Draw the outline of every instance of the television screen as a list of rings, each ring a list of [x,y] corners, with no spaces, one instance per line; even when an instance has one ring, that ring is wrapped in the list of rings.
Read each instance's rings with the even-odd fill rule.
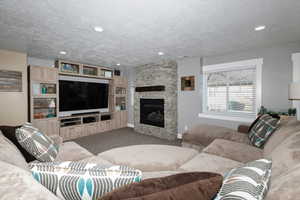
[[[64,112],[80,110],[84,110],[101,109],[108,108],[108,101],[109,85],[105,83],[89,82],[85,82],[65,80],[59,80],[59,108],[60,112]]]

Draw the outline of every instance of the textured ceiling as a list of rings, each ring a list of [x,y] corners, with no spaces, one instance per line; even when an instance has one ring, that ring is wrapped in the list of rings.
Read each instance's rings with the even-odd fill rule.
[[[0,48],[22,51],[27,52],[29,56],[52,59],[60,58],[94,64],[110,66],[120,62],[124,66],[133,66],[153,62],[157,62],[163,59],[177,59],[183,56],[203,56],[218,55],[241,50],[300,40],[300,0],[295,0],[0,0]],[[260,32],[253,31],[254,27],[262,24],[267,25],[267,30]],[[93,30],[94,25],[104,27],[104,32],[98,33]],[[164,51],[166,56],[157,56],[158,51]],[[68,52],[64,57],[58,53],[63,50]]]

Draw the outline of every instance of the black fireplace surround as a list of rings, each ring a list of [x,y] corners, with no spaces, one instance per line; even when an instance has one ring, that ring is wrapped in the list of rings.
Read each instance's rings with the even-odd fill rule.
[[[165,127],[164,112],[164,99],[145,99],[141,98],[140,101],[140,123],[159,127],[163,128]]]

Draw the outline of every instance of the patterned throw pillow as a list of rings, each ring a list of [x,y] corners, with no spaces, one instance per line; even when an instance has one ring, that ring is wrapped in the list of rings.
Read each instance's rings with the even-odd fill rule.
[[[52,139],[45,135],[40,131],[29,123],[26,123],[21,127],[16,130],[16,137],[21,146],[29,153],[35,157],[38,160],[42,162],[50,162],[54,161],[57,156],[59,148],[59,147]]]
[[[260,117],[251,129],[248,136],[250,141],[252,144],[253,145],[260,148],[263,147],[263,146],[271,135],[277,128],[279,123],[279,119],[278,118],[274,118],[271,116],[267,114],[265,114]]]
[[[233,169],[228,173],[224,179],[223,184],[220,190],[215,199],[216,200],[230,200],[234,199],[245,200],[262,200],[266,197],[270,184],[270,182],[272,163],[269,159],[261,159],[248,163],[241,167]]]
[[[110,166],[112,167],[101,166],[92,163],[74,162],[53,162],[49,163],[30,163],[29,166],[35,179],[59,197],[66,200],[95,200],[107,193],[115,189],[128,184],[141,181],[142,171],[124,166]]]

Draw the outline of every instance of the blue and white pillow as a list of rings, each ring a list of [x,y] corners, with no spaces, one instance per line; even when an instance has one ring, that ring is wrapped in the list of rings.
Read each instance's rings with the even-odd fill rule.
[[[25,123],[24,125],[16,130],[16,137],[21,146],[30,154],[36,158],[38,160],[42,162],[50,162],[54,161],[58,154],[59,148],[59,147],[53,140],[36,128],[32,126],[33,125],[29,123]]]
[[[35,179],[47,188],[57,196],[62,199],[69,200],[94,200],[115,189],[134,182],[140,182],[142,177],[142,171],[124,166],[109,166],[111,167],[96,165],[98,164],[79,162],[70,162],[34,163],[30,163],[29,167]]]
[[[226,176],[223,181],[223,184],[215,199],[216,200],[263,200],[266,196],[270,186],[270,182],[272,163],[269,159],[261,159],[245,164],[244,166],[232,169]]]

